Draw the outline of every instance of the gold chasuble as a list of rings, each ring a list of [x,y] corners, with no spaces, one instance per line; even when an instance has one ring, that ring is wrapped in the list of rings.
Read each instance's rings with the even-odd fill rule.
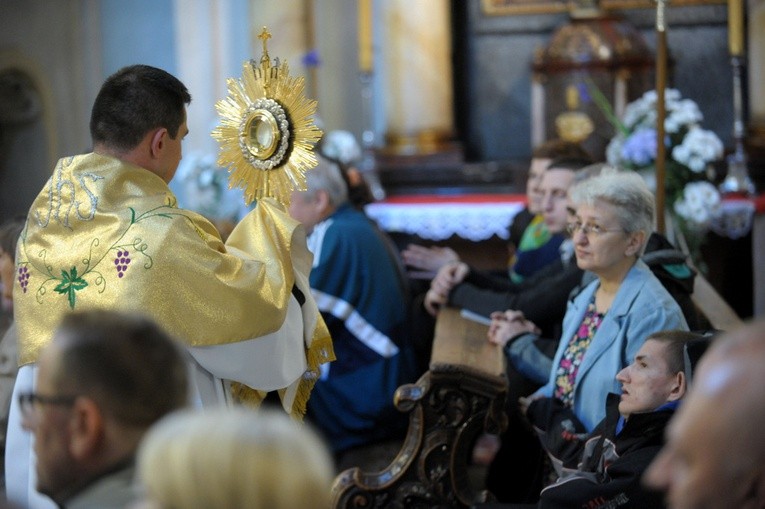
[[[14,307],[18,330],[20,365],[36,362],[40,349],[49,342],[64,313],[101,307],[149,315],[179,340],[192,347],[221,345],[259,338],[279,330],[285,320],[289,300],[293,294],[311,295],[308,281],[312,257],[306,247],[304,230],[275,199],[265,198],[238,224],[225,245],[214,226],[199,214],[176,207],[176,198],[162,179],[149,171],[106,156],[95,153],[60,159],[49,182],[32,205],[18,246]],[[305,356],[307,369],[297,380],[275,381],[286,408],[294,417],[302,416],[320,364],[334,359],[329,333],[317,310],[315,320],[303,320],[313,329],[305,331],[301,349],[288,355]],[[234,383],[232,387],[238,398],[258,402],[266,393]],[[256,359],[252,369],[258,370],[257,363],[269,364],[274,359]]]

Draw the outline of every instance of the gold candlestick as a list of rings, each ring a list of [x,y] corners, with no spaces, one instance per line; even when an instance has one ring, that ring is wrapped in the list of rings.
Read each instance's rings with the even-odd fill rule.
[[[358,5],[358,28],[359,50],[359,68],[362,73],[368,73],[372,71],[373,63],[373,55],[372,4],[372,0],[359,0]]]
[[[745,119],[743,89],[742,80],[745,62],[743,38],[744,30],[744,21],[743,0],[728,0],[729,52],[730,50],[733,82],[733,108],[734,116],[733,135],[735,146],[734,151],[727,159],[727,173],[719,188],[724,195],[733,194],[748,196],[754,194],[755,189],[747,168],[747,157],[744,146],[745,130]]]
[[[732,56],[740,56],[743,52],[743,0],[728,0],[728,25],[729,31],[728,35],[729,43],[729,51]]]

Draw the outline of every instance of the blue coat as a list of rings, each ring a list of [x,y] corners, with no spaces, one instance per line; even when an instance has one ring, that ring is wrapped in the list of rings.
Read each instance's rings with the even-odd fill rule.
[[[575,382],[573,411],[589,432],[605,417],[604,405],[609,392],[620,393],[620,385],[615,378],[616,374],[632,361],[648,335],[661,330],[676,329],[689,330],[679,306],[644,262],[638,260],[625,277],[610,308],[604,317],[579,366]],[[563,322],[563,333],[556,352],[547,384],[540,388],[535,394],[552,398],[555,386],[555,372],[569,342],[581,324],[588,305],[592,300],[599,285],[599,280],[595,280],[583,289],[569,305]]]

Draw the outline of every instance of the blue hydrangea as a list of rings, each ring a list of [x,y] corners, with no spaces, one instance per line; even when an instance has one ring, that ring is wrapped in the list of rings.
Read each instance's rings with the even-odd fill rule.
[[[635,166],[645,166],[653,162],[655,158],[657,150],[656,133],[655,129],[640,129],[628,136],[621,148],[621,158],[626,161]]]

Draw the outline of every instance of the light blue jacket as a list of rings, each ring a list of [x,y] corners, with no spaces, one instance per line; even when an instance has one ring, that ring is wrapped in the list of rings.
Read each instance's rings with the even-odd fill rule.
[[[672,329],[689,330],[679,306],[644,262],[638,260],[625,277],[610,308],[604,317],[579,366],[575,382],[573,411],[589,432],[605,417],[605,401],[609,392],[621,393],[620,385],[615,378],[616,374],[632,361],[648,335],[657,331]],[[581,324],[587,308],[600,284],[598,279],[586,286],[569,305],[563,321],[563,332],[555,355],[547,384],[540,388],[535,394],[552,398],[555,386],[555,372],[569,342]]]

